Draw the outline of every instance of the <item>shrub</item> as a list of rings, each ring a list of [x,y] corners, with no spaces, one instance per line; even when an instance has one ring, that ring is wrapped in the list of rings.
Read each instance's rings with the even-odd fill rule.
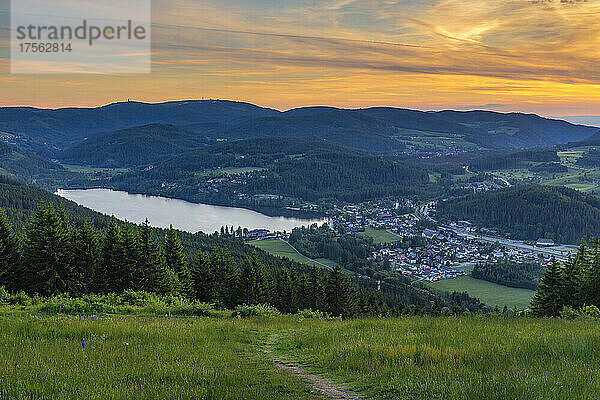
[[[18,292],[13,295],[11,295],[8,301],[10,305],[24,305],[24,306],[32,304],[32,300],[30,296],[28,296],[25,292],[21,291],[19,292]]]
[[[143,291],[136,291],[128,289],[120,296],[121,304],[135,306],[140,307],[152,305],[157,303],[158,299],[156,294]]]
[[[247,305],[243,305],[237,306],[233,313],[233,317],[239,317],[244,318],[256,316],[268,317],[278,316],[282,314],[273,306],[266,304],[260,304],[251,306]]]
[[[10,294],[8,291],[7,292],[4,286],[0,286],[0,304],[9,304]]]
[[[213,304],[201,303],[193,303],[189,304],[185,304],[176,306],[171,310],[172,315],[192,316],[196,316],[209,317],[215,315],[215,310]]]
[[[568,306],[564,307],[560,314],[562,318],[567,319],[587,319],[600,320],[600,309],[594,305],[584,306],[579,309],[574,309]]]
[[[313,311],[312,309],[305,309],[300,311],[296,314],[296,315],[303,319],[313,319],[332,320],[336,320],[341,318],[339,317],[334,317],[332,316],[328,313],[317,310]]]

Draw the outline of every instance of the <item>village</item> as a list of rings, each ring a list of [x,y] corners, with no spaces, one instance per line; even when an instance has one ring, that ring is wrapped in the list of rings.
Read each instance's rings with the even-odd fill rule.
[[[397,241],[380,245],[376,251],[372,252],[371,257],[380,264],[414,279],[433,282],[444,279],[450,279],[467,274],[469,267],[479,263],[493,263],[503,261],[509,261],[519,263],[539,263],[544,266],[551,262],[553,256],[562,256],[562,253],[553,254],[551,248],[555,244],[551,240],[541,239],[534,243],[528,244],[503,237],[496,230],[476,226],[467,221],[451,221],[444,224],[437,224],[427,215],[420,215],[412,210],[427,211],[427,207],[416,207],[412,200],[405,199],[394,201],[380,201],[363,204],[348,204],[335,206],[328,222],[329,228],[338,232],[349,233],[360,233],[369,228],[384,230],[398,237]],[[287,239],[286,233],[262,229],[248,232],[247,239]]]

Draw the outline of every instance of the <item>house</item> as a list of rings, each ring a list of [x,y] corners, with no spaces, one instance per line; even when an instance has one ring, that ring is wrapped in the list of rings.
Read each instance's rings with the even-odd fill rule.
[[[536,245],[537,246],[545,247],[550,246],[554,246],[555,244],[553,240],[551,239],[547,239],[541,238],[537,240]]]
[[[422,235],[422,236],[426,238],[431,239],[435,236],[437,232],[430,229],[424,229]]]
[[[263,239],[267,237],[270,233],[270,231],[266,229],[255,229],[247,232],[246,238],[251,239]]]

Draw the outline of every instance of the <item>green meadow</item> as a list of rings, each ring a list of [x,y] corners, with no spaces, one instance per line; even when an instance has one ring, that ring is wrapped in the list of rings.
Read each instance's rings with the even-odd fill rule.
[[[600,391],[600,325],[597,321],[517,318],[513,319],[496,316],[474,317],[409,317],[388,319],[336,320],[303,319],[297,316],[234,318],[226,314],[213,318],[188,317],[111,316],[95,319],[58,315],[35,315],[26,308],[19,311],[4,311],[0,317],[0,398],[18,399],[318,399],[305,380],[273,364],[273,358],[302,365],[307,373],[344,386],[364,399],[594,399]]]
[[[384,230],[376,229],[370,227],[366,227],[364,232],[359,232],[358,235],[367,236],[372,237],[375,244],[392,243],[401,239],[397,236]]]
[[[466,291],[472,296],[478,298],[484,303],[493,307],[497,305],[501,308],[505,305],[511,308],[517,307],[522,309],[528,307],[531,299],[535,292],[531,290],[519,288],[514,288],[474,278],[470,276],[461,276],[456,278],[424,283],[424,284],[442,291],[454,292],[452,291],[462,292]]]
[[[281,240],[275,239],[273,240],[259,240],[248,242],[252,245],[273,255],[281,257],[286,257],[294,261],[306,264],[311,266],[314,265],[321,268],[324,266],[332,267],[336,265],[334,261],[322,258],[315,259],[319,264],[312,261],[307,257],[298,253],[287,243]]]

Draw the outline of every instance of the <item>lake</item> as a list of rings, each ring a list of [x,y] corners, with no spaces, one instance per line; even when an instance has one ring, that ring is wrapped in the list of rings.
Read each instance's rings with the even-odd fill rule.
[[[263,228],[273,231],[291,231],[294,227],[306,226],[316,223],[320,224],[325,223],[327,219],[304,219],[284,217],[271,217],[248,209],[200,204],[157,196],[149,196],[105,189],[65,190],[60,189],[55,194],[98,212],[135,223],[143,223],[147,218],[153,227],[168,228],[171,223],[175,229],[194,233],[200,231],[207,233],[213,233],[225,225],[253,229]]]

